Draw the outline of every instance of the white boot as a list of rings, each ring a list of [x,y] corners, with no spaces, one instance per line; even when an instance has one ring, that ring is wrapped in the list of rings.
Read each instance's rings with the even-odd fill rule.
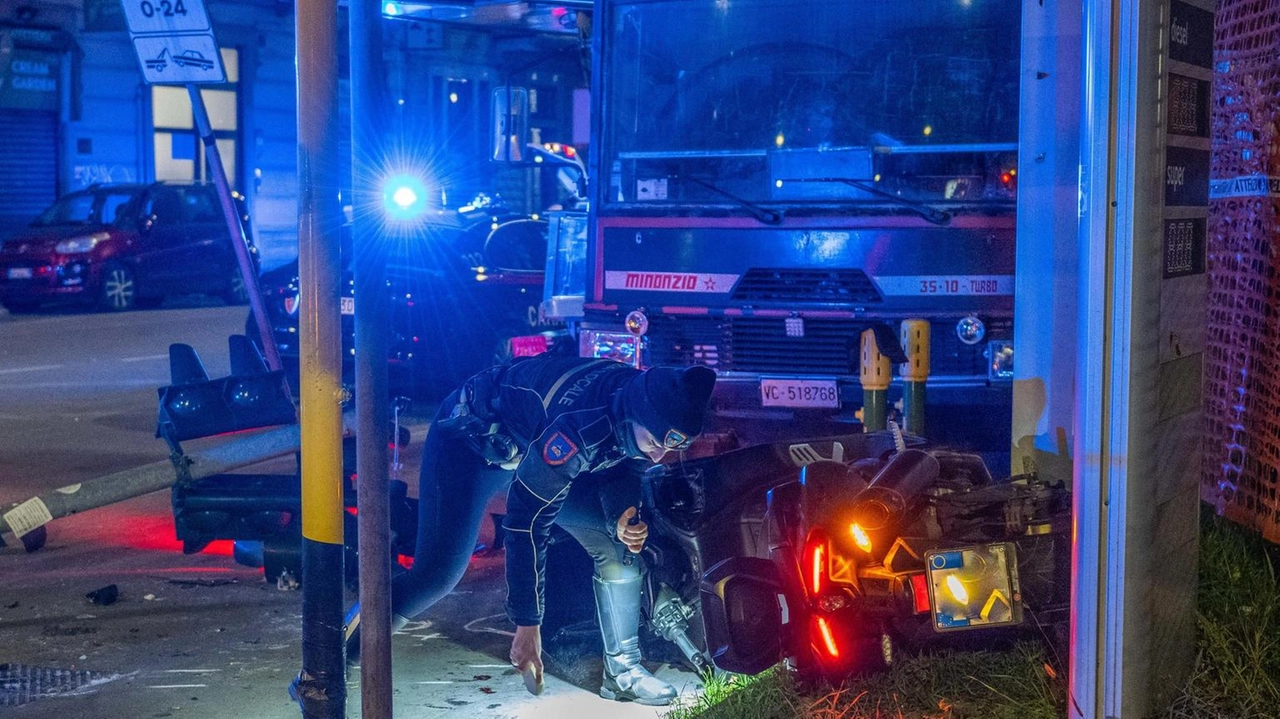
[[[636,702],[647,705],[667,705],[679,695],[674,686],[652,675],[642,666],[638,635],[641,589],[641,576],[629,579],[608,582],[594,577],[594,590],[605,653],[604,660],[604,674],[600,695],[607,699]]]

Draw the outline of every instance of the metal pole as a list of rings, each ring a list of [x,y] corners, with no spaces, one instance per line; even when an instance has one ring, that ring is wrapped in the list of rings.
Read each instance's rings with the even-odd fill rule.
[[[391,109],[385,100],[381,5],[379,0],[352,0],[349,9],[349,30],[354,222],[352,229],[356,304],[354,317],[357,433],[357,473],[361,681],[362,716],[366,719],[392,719],[392,708],[390,501],[388,469],[389,419],[387,358],[389,350],[388,328],[389,300],[386,285],[386,252],[378,234],[380,158],[384,154],[375,150],[386,135],[379,120]]]
[[[287,425],[250,435],[240,436],[218,445],[185,452],[181,455],[55,489],[9,507],[0,507],[0,534],[23,531],[18,525],[19,516],[32,518],[23,526],[30,527],[35,519],[44,523],[70,515],[80,513],[172,487],[180,474],[191,480],[197,480],[295,452],[299,449],[299,426]],[[345,419],[349,428],[354,425],[354,419],[349,414]],[[9,513],[22,506],[24,511],[10,517]]]
[[[341,436],[341,329],[339,309],[340,261],[338,236],[340,217],[334,164],[338,143],[334,127],[337,114],[337,0],[300,0],[296,6],[299,208],[300,338],[300,423],[302,430],[302,668],[296,694],[305,718],[342,718],[345,713],[346,688],[343,631],[343,489]]]
[[[188,83],[187,87],[197,128],[205,148],[208,165],[219,195],[222,212],[237,259],[239,269],[245,285],[253,316],[261,339],[265,359],[270,370],[279,370],[282,366],[277,346],[265,312],[265,308],[258,281],[257,271],[252,262],[239,218],[239,214],[234,204],[228,179],[226,175],[199,87]]]

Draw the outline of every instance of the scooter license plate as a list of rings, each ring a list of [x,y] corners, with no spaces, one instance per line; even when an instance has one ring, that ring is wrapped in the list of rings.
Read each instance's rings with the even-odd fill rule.
[[[816,408],[837,408],[840,404],[835,380],[820,380],[773,378],[767,378],[760,381],[761,405],[769,407]]]

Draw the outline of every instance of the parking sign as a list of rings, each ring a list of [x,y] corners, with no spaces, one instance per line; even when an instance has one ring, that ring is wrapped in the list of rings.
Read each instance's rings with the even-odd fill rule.
[[[217,45],[203,0],[121,0],[135,50],[145,81],[151,84],[221,83],[226,81]]]

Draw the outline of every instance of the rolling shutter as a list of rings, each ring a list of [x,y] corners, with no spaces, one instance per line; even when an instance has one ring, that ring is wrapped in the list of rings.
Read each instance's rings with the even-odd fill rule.
[[[0,152],[0,223],[0,240],[25,226],[56,199],[58,167],[57,140],[57,114],[52,112],[25,110],[0,109],[0,138],[4,138],[4,150]]]

